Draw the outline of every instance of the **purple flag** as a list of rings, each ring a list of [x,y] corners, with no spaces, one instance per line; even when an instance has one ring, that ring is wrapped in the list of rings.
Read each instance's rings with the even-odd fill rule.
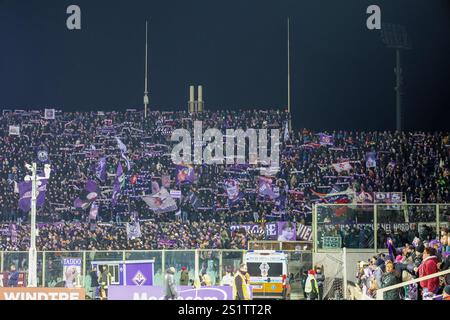
[[[79,197],[75,199],[74,204],[76,208],[86,209],[96,200],[100,193],[100,190],[96,182],[92,180],[88,180],[86,183],[85,188],[82,193]]]
[[[227,192],[229,205],[237,202],[242,198],[242,194],[240,190],[240,184],[238,180],[236,179],[229,179],[224,181],[226,192]]]
[[[96,168],[96,176],[101,182],[105,182],[106,178],[106,157],[102,157],[99,161]]]
[[[271,178],[260,176],[258,179],[258,194],[261,196],[268,196],[272,199],[276,199],[276,195],[274,191],[273,190],[273,182]]]
[[[31,204],[32,182],[30,181],[28,182],[23,182],[19,183],[18,187],[19,191],[19,208],[24,212],[29,212],[31,208]],[[45,196],[48,180],[44,179],[38,181],[36,205],[39,208],[43,206],[45,201]]]
[[[333,146],[334,144],[334,137],[332,135],[328,135],[323,133],[319,133],[320,145],[325,146],[330,145],[328,146]]]
[[[114,206],[117,202],[117,199],[119,195],[122,188],[123,184],[125,181],[125,177],[121,163],[120,162],[117,168],[116,175],[116,176],[113,188],[112,203]]]
[[[177,172],[176,177],[176,181],[177,185],[187,182],[192,183],[195,181],[195,172],[194,168],[190,165],[176,165]]]

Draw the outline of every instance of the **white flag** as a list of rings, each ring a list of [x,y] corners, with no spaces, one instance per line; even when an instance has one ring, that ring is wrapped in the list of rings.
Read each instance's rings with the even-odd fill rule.
[[[332,166],[338,173],[346,171],[350,171],[352,168],[351,163],[347,161],[345,162],[338,163],[336,164],[332,164]]]

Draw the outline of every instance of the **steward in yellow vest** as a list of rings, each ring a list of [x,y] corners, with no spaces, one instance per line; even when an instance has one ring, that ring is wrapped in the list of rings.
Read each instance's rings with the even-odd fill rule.
[[[233,281],[233,296],[234,300],[250,300],[249,288],[245,274],[247,273],[247,268],[246,264],[241,264],[239,270],[236,274]]]

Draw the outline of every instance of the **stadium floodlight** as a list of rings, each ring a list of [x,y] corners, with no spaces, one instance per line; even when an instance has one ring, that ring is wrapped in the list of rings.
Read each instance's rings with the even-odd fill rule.
[[[28,283],[28,287],[37,287],[37,260],[36,237],[36,221],[37,193],[38,181],[42,180],[46,180],[50,178],[51,168],[50,164],[46,164],[44,170],[44,177],[37,176],[37,165],[34,161],[31,166],[27,163],[26,168],[31,171],[31,176],[27,174],[25,181],[31,181],[32,185],[31,196],[31,223],[30,246],[29,250]]]
[[[402,118],[402,106],[403,84],[403,79],[402,74],[403,72],[401,64],[401,50],[407,50],[411,49],[411,46],[406,29],[404,26],[388,23],[383,23],[381,30],[381,37],[383,42],[387,48],[396,49],[396,66],[395,70],[396,78],[396,85],[395,89],[396,93],[396,127],[397,131],[402,131],[403,127]]]
[[[148,92],[148,21],[146,21],[146,35],[145,54],[145,82],[144,101],[144,118],[147,118],[148,108],[149,101]]]

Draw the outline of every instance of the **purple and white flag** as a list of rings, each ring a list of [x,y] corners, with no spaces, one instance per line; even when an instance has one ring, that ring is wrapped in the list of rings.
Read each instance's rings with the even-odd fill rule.
[[[168,191],[164,188],[161,188],[160,192],[154,195],[148,196],[143,196],[142,198],[146,203],[149,207],[150,209],[156,213],[163,213],[175,211],[177,210],[177,206],[175,201],[171,196]]]
[[[115,140],[116,138],[118,148],[119,148],[122,153],[126,153],[127,152],[127,148],[125,144],[118,138],[116,136]]]
[[[96,220],[97,218],[99,207],[96,202],[93,202],[90,210],[89,219],[92,220]]]
[[[323,146],[333,146],[334,144],[334,137],[332,135],[328,135],[323,133],[319,133],[320,145]]]
[[[74,204],[75,208],[83,209],[84,210],[88,208],[98,197],[100,194],[100,190],[96,182],[92,180],[87,180],[86,184],[84,189],[79,197],[75,199]]]
[[[140,238],[141,236],[141,232],[140,225],[139,221],[134,221],[136,222],[128,223],[126,225],[127,236],[128,240],[132,240],[136,238]]]
[[[261,176],[259,177],[258,178],[258,194],[261,196],[269,196],[271,200],[276,198],[276,195],[273,189],[273,179]]]
[[[376,152],[367,152],[366,155],[366,167],[369,168],[375,168],[377,166],[376,159]]]
[[[31,204],[32,182],[31,181],[27,182],[22,182],[18,184],[19,194],[19,208],[24,212],[28,212],[31,208]],[[36,205],[38,209],[44,205],[48,181],[47,179],[37,181],[37,192]]]
[[[113,188],[112,203],[114,206],[117,202],[117,199],[119,195],[125,181],[125,177],[121,163],[120,162],[117,168],[116,176]]]
[[[106,157],[102,157],[99,161],[96,168],[96,176],[101,182],[105,182],[106,180]]]

